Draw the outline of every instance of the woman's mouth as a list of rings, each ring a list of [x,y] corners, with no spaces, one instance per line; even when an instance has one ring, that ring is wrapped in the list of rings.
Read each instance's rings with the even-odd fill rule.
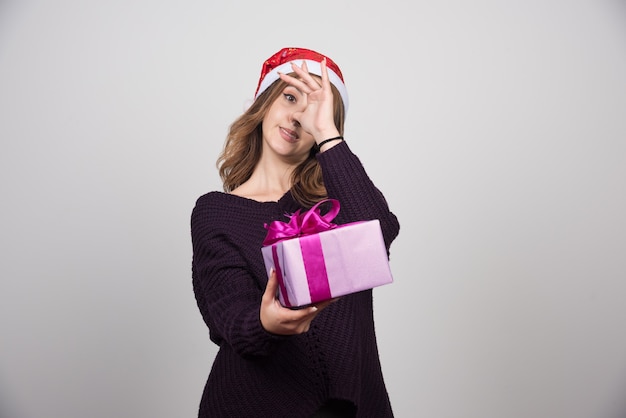
[[[292,143],[297,141],[299,137],[298,138],[298,134],[295,131],[284,128],[281,127],[280,130],[281,136],[287,141]]]

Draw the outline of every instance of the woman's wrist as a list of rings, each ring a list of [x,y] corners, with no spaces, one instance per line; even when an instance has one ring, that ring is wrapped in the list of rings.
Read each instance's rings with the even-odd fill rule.
[[[338,143],[344,140],[344,139],[342,135],[338,135],[330,138],[325,139],[321,141],[317,144],[318,152],[322,152],[327,149],[331,148]]]

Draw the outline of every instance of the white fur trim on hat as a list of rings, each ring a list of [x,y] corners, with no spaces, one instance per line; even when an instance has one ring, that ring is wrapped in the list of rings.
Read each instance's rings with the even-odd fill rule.
[[[261,94],[273,83],[279,79],[279,72],[286,74],[292,72],[291,65],[291,61],[280,65],[269,71],[260,84],[255,99]],[[327,69],[329,80],[338,90],[342,99],[345,113],[347,114],[349,103],[347,90],[345,85],[337,74],[331,69],[327,67]],[[309,73],[314,74],[321,77],[321,65],[318,61],[297,59],[293,61],[306,62]]]

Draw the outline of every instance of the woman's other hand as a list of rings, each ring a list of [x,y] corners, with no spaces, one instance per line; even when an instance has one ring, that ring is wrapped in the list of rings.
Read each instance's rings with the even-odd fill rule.
[[[322,310],[338,299],[333,299],[314,304],[308,307],[296,310],[283,307],[276,296],[278,288],[278,282],[275,270],[272,270],[264,293],[262,299],[260,311],[260,317],[261,323],[265,330],[271,333],[279,335],[291,335],[300,334],[308,331],[313,320]]]

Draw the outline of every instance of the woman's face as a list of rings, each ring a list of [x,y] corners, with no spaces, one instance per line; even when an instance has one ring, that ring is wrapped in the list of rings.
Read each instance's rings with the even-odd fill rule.
[[[262,122],[263,140],[264,152],[272,152],[294,164],[298,164],[306,159],[315,143],[313,136],[303,130],[298,121],[298,114],[304,111],[307,105],[307,96],[294,87],[287,85],[275,100],[268,110]]]

